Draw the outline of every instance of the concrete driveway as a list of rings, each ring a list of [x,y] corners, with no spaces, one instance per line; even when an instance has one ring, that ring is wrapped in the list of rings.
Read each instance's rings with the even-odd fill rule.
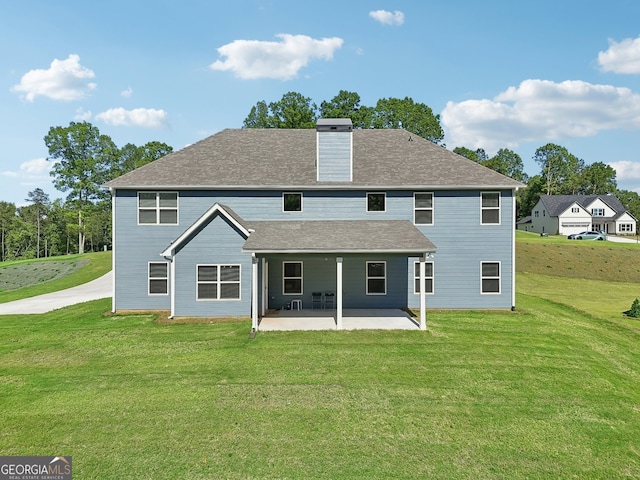
[[[0,315],[21,314],[36,314],[45,313],[68,306],[89,301],[105,298],[110,298],[112,295],[112,282],[113,276],[111,271],[103,276],[95,280],[85,284],[56,292],[50,293],[6,303],[0,304]]]

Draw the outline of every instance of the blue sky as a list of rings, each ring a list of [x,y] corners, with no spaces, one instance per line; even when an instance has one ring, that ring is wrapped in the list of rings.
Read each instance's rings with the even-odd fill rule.
[[[483,148],[491,155],[501,148],[510,148],[521,156],[530,175],[540,172],[532,157],[537,148],[553,141],[589,163],[600,161],[615,167],[619,187],[640,192],[640,5],[637,0],[610,0],[595,8],[583,0],[493,1],[366,1],[362,0],[313,2],[266,0],[179,0],[89,2],[72,0],[12,0],[4,3],[0,20],[0,200],[23,204],[28,192],[39,186],[54,199],[66,195],[54,189],[48,174],[51,167],[43,139],[51,126],[67,126],[72,121],[89,121],[121,147],[130,142],[140,146],[155,139],[179,149],[225,128],[239,128],[252,107],[260,100],[277,101],[288,91],[299,92],[319,104],[343,90],[358,92],[364,105],[373,106],[381,98],[408,96],[431,107],[441,118],[447,147]]]

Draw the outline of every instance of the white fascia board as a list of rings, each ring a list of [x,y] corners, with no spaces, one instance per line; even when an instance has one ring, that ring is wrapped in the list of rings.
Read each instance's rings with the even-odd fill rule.
[[[186,239],[187,239],[199,228],[216,213],[219,213],[239,230],[244,236],[248,238],[251,232],[239,223],[219,204],[216,203],[186,230],[163,251],[159,254],[164,257],[172,257],[176,249],[182,245]]]

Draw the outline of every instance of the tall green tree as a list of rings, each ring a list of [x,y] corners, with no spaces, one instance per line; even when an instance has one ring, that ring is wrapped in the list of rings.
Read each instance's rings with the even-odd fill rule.
[[[421,103],[417,103],[408,96],[403,99],[395,98],[384,98],[379,100],[374,108],[371,124],[366,127],[372,128],[402,128],[436,144],[440,144],[444,138],[444,132],[440,123],[440,116],[433,113],[432,109],[425,104]]]
[[[536,175],[529,178],[526,188],[519,190],[517,194],[517,218],[522,218],[531,215],[532,210],[539,200],[541,195],[545,194],[546,183],[544,178],[540,175]]]
[[[312,102],[310,98],[305,97],[299,93],[295,92],[288,92],[278,101],[272,102],[267,106],[264,101],[260,101],[252,108],[250,113],[243,123],[244,128],[279,128],[308,129],[315,128],[318,116],[316,104]]]
[[[44,219],[46,219],[50,203],[49,195],[44,192],[41,188],[36,188],[35,190],[28,192],[28,197],[26,201],[31,202],[33,207],[35,217],[37,234],[36,241],[36,258],[40,258],[41,252],[42,225]],[[45,257],[46,255],[46,248],[45,250]]]
[[[16,217],[16,207],[14,203],[4,201],[0,201],[0,257],[1,261],[3,262],[7,260],[7,237]]]
[[[575,194],[579,189],[581,171],[584,166],[584,161],[572,154],[564,147],[550,143],[537,149],[533,157],[534,161],[540,165],[541,171],[541,175],[545,182],[545,192],[547,195],[558,194]]]
[[[355,128],[365,128],[372,123],[373,108],[360,105],[361,98],[357,93],[342,90],[334,97],[328,101],[322,101],[320,105],[320,118],[348,118],[352,120],[352,123]]]
[[[528,179],[527,175],[524,171],[524,165],[520,156],[511,150],[502,148],[495,154],[497,155],[480,162],[485,166],[494,170],[515,180],[526,183]]]
[[[173,152],[173,148],[165,143],[155,141],[151,141],[142,146],[137,146],[130,143],[127,144],[119,150],[116,160],[112,165],[112,170],[110,176],[112,178],[122,175],[154,161]]]
[[[77,211],[78,233],[78,253],[84,253],[85,239],[83,225],[83,211],[88,204],[101,198],[106,198],[107,194],[100,187],[109,177],[109,172],[113,171],[112,165],[116,162],[118,150],[111,138],[105,135],[101,135],[98,128],[87,122],[76,123],[72,121],[68,127],[51,127],[44,140],[49,152],[48,160],[55,161],[51,173],[54,178],[54,184],[57,189],[63,192],[69,192],[67,200],[75,204]]]
[[[612,167],[601,162],[595,162],[584,167],[581,172],[580,177],[580,189],[579,193],[586,194],[601,194],[612,193],[617,190],[616,171]]]
[[[489,158],[485,150],[481,148],[475,149],[477,150],[472,150],[468,148],[463,146],[464,147],[458,147],[454,148],[453,152],[475,162],[480,163],[487,161]]]

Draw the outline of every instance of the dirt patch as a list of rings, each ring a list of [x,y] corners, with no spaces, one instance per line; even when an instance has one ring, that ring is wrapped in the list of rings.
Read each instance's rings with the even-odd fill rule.
[[[7,291],[16,290],[56,280],[62,278],[71,274],[83,267],[89,262],[85,259],[75,259],[77,260],[59,261],[45,261],[12,265],[0,268],[0,291]]]

